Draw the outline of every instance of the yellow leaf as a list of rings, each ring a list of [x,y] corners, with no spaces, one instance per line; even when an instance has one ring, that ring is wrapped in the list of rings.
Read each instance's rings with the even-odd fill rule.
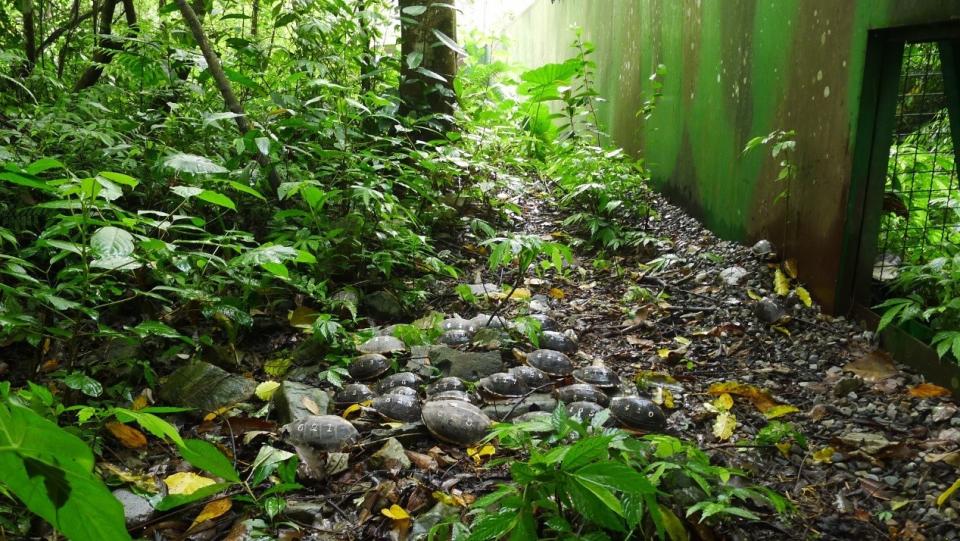
[[[410,519],[410,516],[406,510],[398,505],[393,504],[389,509],[385,508],[381,510],[382,514],[396,521],[405,520]]]
[[[755,301],[760,301],[763,297],[751,289],[748,289],[747,292],[748,297]]]
[[[256,396],[262,400],[269,401],[280,386],[280,383],[275,381],[266,381],[257,385],[255,392]]]
[[[717,396],[727,393],[734,395],[742,396],[749,399],[759,411],[765,412],[778,404],[776,403],[768,392],[759,388],[749,385],[733,381],[712,384],[708,389],[708,393]]]
[[[937,497],[937,505],[942,506],[960,487],[960,477],[954,483],[941,494]]]
[[[200,523],[220,517],[231,509],[232,503],[229,497],[208,502],[194,520],[190,527],[191,530]]]
[[[732,408],[734,404],[732,396],[728,393],[724,393],[714,400],[713,404],[716,409],[721,412],[728,411]]]
[[[179,472],[171,475],[164,479],[164,483],[167,485],[169,494],[174,495],[189,495],[204,487],[215,484],[215,480],[204,477],[192,472]]]
[[[663,387],[656,387],[653,392],[652,397],[652,401],[667,408],[672,409],[676,407],[674,399],[670,390]]]
[[[264,370],[267,375],[273,377],[281,377],[286,373],[292,364],[292,358],[286,357],[281,357],[269,360],[264,365]]]
[[[737,423],[736,418],[734,415],[728,412],[721,412],[716,419],[713,428],[713,435],[722,441],[729,439],[732,435]]]
[[[771,328],[789,337],[791,336],[791,334],[789,330],[783,326],[779,325],[771,325]]]
[[[909,393],[912,397],[919,398],[930,398],[950,396],[951,392],[949,389],[933,384],[927,383],[923,383],[909,388]]]
[[[494,446],[489,444],[487,444],[480,447],[471,447],[466,450],[469,457],[473,458],[476,464],[482,464],[484,457],[495,455],[496,450]]]
[[[216,410],[205,415],[203,419],[205,421],[211,421],[220,416],[228,412],[232,409],[232,406],[225,406]]]
[[[510,299],[515,300],[527,299],[531,298],[532,294],[530,290],[526,288],[518,288],[511,294]]]
[[[316,402],[306,395],[301,398],[301,404],[310,412],[315,415],[321,415],[325,414],[325,413]]]
[[[798,276],[798,269],[796,260],[791,258],[786,260],[783,265],[783,267],[786,272],[791,278],[796,279]]]
[[[792,405],[786,404],[781,404],[773,407],[763,412],[767,419],[774,419],[790,414],[799,412],[798,408]]]
[[[434,491],[432,495],[437,501],[449,506],[467,507],[469,504],[462,496],[449,494],[439,491]]]
[[[117,422],[108,422],[105,426],[110,433],[124,446],[131,449],[141,448],[147,446],[147,438],[142,432],[135,428],[125,424]]]
[[[668,358],[670,356],[671,350],[668,348],[659,348],[657,352],[658,356],[664,359]]]
[[[779,451],[785,458],[789,456],[789,451],[792,444],[789,442],[782,442],[774,444]]]
[[[802,286],[798,286],[795,290],[797,296],[805,306],[809,308],[812,307],[813,303],[810,293]]]
[[[776,293],[781,296],[785,296],[789,293],[790,289],[790,280],[779,268],[775,270],[774,283],[774,288]]]
[[[313,323],[317,318],[319,314],[311,308],[300,306],[288,313],[288,320],[291,326],[299,329],[312,330]]]
[[[97,467],[102,474],[115,476],[121,481],[131,484],[135,486],[142,491],[151,494],[157,493],[158,489],[154,477],[148,474],[139,474],[127,471],[113,464],[106,462],[98,462]]]
[[[342,415],[343,418],[348,418],[352,414],[360,411],[364,407],[368,407],[372,404],[372,400],[368,400],[360,403],[349,405],[344,411]]]
[[[832,458],[835,452],[833,448],[828,446],[821,449],[817,451],[813,452],[812,457],[815,463],[832,463]]]
[[[148,397],[144,394],[140,394],[132,401],[131,408],[132,410],[137,411],[141,410],[148,406]]]
[[[563,299],[565,296],[565,294],[561,289],[557,288],[551,288],[548,293],[550,297],[559,300]]]

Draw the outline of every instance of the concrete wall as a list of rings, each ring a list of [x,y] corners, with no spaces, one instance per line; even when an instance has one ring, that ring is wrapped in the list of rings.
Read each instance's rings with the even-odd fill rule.
[[[833,309],[844,252],[844,234],[869,30],[959,20],[960,0],[555,0],[539,0],[508,29],[510,60],[533,67],[571,57],[572,25],[577,25],[596,47],[599,92],[609,102],[601,109],[606,129],[615,143],[645,158],[657,186],[722,237],[748,242],[767,237],[798,261],[802,278],[825,307]],[[767,150],[741,153],[747,140],[777,129],[797,131],[798,178],[792,183],[788,200],[773,201],[785,186],[774,182],[780,167]],[[650,120],[637,119],[636,112],[653,91],[649,78],[661,63],[666,67],[661,98]]]

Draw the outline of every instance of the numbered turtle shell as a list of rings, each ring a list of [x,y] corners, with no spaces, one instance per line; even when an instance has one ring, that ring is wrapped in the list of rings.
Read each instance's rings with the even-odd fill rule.
[[[528,316],[528,317],[538,322],[540,326],[540,331],[559,331],[559,324],[552,318],[544,314],[539,313],[535,313]]]
[[[594,402],[579,401],[570,403],[566,407],[566,412],[571,417],[580,419],[582,421],[589,421],[598,413],[604,409],[604,407]]]
[[[378,354],[385,355],[397,352],[405,351],[406,347],[402,340],[396,337],[383,335],[385,336],[375,336],[367,340],[356,349],[364,354]]]
[[[489,417],[474,405],[460,400],[432,400],[424,404],[421,417],[428,430],[437,438],[458,445],[472,445],[485,437],[492,422]]]
[[[565,334],[554,331],[544,331],[540,333],[539,344],[539,348],[557,351],[565,353],[573,353],[577,351],[578,347],[577,342],[573,339]]]
[[[402,386],[398,386],[390,389],[383,394],[388,395],[392,394],[397,395],[401,395],[417,397],[418,393],[416,389],[410,387]]]
[[[473,333],[458,329],[454,329],[443,332],[440,336],[438,340],[440,343],[448,346],[457,346],[469,344]]]
[[[542,370],[529,365],[521,365],[509,368],[508,373],[515,376],[527,385],[527,388],[545,390],[551,386],[552,382],[550,376]]]
[[[373,399],[376,395],[370,387],[364,384],[347,384],[339,391],[334,396],[334,404],[338,406],[348,406],[352,404],[356,404]]]
[[[622,425],[627,428],[651,432],[662,431],[666,426],[666,416],[659,406],[650,400],[639,396],[622,396],[611,399],[609,408],[612,416]]]
[[[388,358],[381,354],[375,353],[361,355],[353,359],[347,369],[352,378],[361,381],[370,380],[380,376],[389,370],[391,366],[391,362]]]
[[[619,376],[614,370],[602,365],[591,365],[574,370],[572,374],[574,379],[579,382],[591,385],[604,390],[616,389],[621,384]]]
[[[408,371],[406,372],[399,372],[386,377],[381,380],[379,384],[379,389],[381,393],[385,393],[396,387],[401,387],[416,388],[421,382],[420,376]]]
[[[354,443],[359,439],[360,435],[356,428],[348,421],[339,416],[331,415],[311,415],[285,425],[282,430],[291,444],[301,445],[305,444],[326,451],[339,451]]]
[[[519,397],[525,394],[528,390],[528,386],[519,378],[516,375],[508,373],[495,373],[480,379],[477,386],[486,399],[496,400]]]
[[[567,403],[581,402],[583,401],[596,403],[602,406],[608,406],[610,398],[602,391],[593,385],[583,383],[575,383],[577,384],[568,385],[559,389],[555,392],[555,396],[562,402]]]
[[[450,376],[442,378],[429,385],[426,391],[428,397],[446,391],[457,391],[466,392],[467,388],[464,382],[459,378]]]
[[[526,359],[527,364],[542,371],[552,378],[561,378],[569,376],[574,371],[574,365],[567,355],[559,351],[547,349],[539,349],[527,354]]]
[[[455,330],[461,330],[471,334],[475,333],[479,327],[472,322],[474,321],[458,317],[454,317],[443,320],[440,325],[440,329],[444,332]]]
[[[486,328],[503,329],[508,327],[507,321],[503,318],[499,316],[494,316],[491,320],[491,315],[480,313],[470,320],[469,320],[477,329]]]
[[[419,420],[421,415],[420,400],[415,396],[411,396],[399,394],[388,394],[373,399],[371,406],[375,411],[386,419],[403,422],[414,422]]]

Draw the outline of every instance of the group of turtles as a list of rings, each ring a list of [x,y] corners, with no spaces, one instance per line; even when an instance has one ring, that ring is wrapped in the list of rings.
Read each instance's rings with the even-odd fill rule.
[[[537,349],[525,354],[515,351],[518,363],[504,372],[492,373],[472,383],[449,376],[426,381],[410,364],[406,370],[390,374],[391,369],[407,349],[403,341],[386,331],[365,341],[357,348],[359,353],[347,368],[353,382],[343,386],[333,397],[333,405],[340,411],[354,404],[369,404],[368,410],[385,420],[403,423],[421,422],[438,439],[459,445],[470,445],[482,440],[488,433],[492,419],[522,421],[550,415],[557,402],[563,403],[570,416],[588,420],[604,409],[609,409],[611,422],[632,430],[655,432],[665,429],[666,418],[662,410],[651,400],[637,395],[635,386],[622,380],[616,372],[599,362],[578,368],[570,357],[577,349],[577,341],[567,333],[560,332],[556,321],[543,314],[533,314],[539,326]],[[338,415],[310,416],[287,427],[292,436],[325,450],[339,450],[356,441],[360,434],[351,423]],[[512,324],[500,317],[480,314],[473,318],[452,317],[441,321],[438,342],[448,347],[468,348],[481,328],[504,333]]]

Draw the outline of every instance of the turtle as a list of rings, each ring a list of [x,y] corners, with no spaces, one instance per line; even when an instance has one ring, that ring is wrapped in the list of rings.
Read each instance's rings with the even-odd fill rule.
[[[567,404],[566,409],[567,414],[571,417],[580,419],[582,421],[588,421],[594,417],[598,413],[604,409],[602,406],[594,402],[580,401]]]
[[[429,396],[429,400],[454,400],[461,401],[473,404],[477,403],[478,401],[474,395],[465,391],[453,390],[449,390],[445,391],[439,392]]]
[[[579,402],[583,401],[596,403],[602,406],[607,406],[609,403],[609,398],[603,391],[592,385],[584,383],[576,383],[559,388],[555,391],[555,395],[560,402],[568,403]]]
[[[469,321],[478,329],[486,328],[501,329],[507,328],[508,324],[506,320],[499,316],[492,316],[487,314],[479,313],[470,320]]]
[[[485,397],[491,401],[501,400],[518,397],[522,396],[528,392],[528,388],[525,382],[513,374],[507,373],[495,373],[483,378],[478,381],[477,387]]]
[[[391,420],[405,422],[414,422],[420,419],[421,410],[419,400],[416,396],[412,396],[399,394],[388,394],[375,398],[372,402],[371,407],[379,414],[385,418]]]
[[[428,386],[426,391],[428,397],[441,392],[450,391],[459,391],[466,392],[467,388],[463,381],[459,378],[450,376],[451,377],[444,377],[434,382]]]
[[[398,372],[382,379],[378,386],[381,393],[385,393],[394,388],[401,387],[415,388],[420,384],[421,380],[419,376],[411,372]]]
[[[348,421],[336,415],[310,415],[286,425],[281,429],[291,444],[298,445],[308,445],[326,451],[339,451],[359,440],[360,435],[356,428]]]
[[[576,352],[578,348],[577,341],[566,334],[555,331],[541,331],[539,339],[539,348],[546,349],[567,353],[572,353]]]
[[[519,365],[509,369],[508,373],[514,375],[523,382],[530,388],[535,389],[546,389],[553,385],[549,375],[538,368],[528,365]]]
[[[438,340],[440,343],[449,346],[456,346],[469,344],[473,333],[460,329],[453,329],[445,331],[441,334]]]
[[[543,393],[528,393],[521,397],[507,399],[490,403],[481,409],[489,416],[496,421],[506,421],[525,413],[533,411],[541,411],[552,412],[556,407],[558,402],[554,397],[549,394]]]
[[[365,401],[370,400],[376,396],[369,386],[362,384],[346,384],[334,397],[334,404],[338,406],[347,406],[353,404],[357,404]]]
[[[370,380],[379,377],[390,369],[391,365],[391,361],[383,355],[376,353],[370,353],[361,355],[353,359],[347,369],[350,375],[353,379],[361,381]]]
[[[475,333],[478,328],[473,321],[459,317],[454,317],[443,320],[440,324],[440,329],[444,332],[454,330],[460,330],[465,331],[471,334]]]
[[[404,386],[398,386],[390,389],[383,393],[385,395],[400,395],[417,397],[418,393],[416,389],[410,387]]]
[[[478,408],[470,403],[458,400],[430,400],[423,405],[421,417],[428,430],[437,438],[458,445],[472,445],[485,437],[492,422],[490,418]]]
[[[559,326],[557,322],[552,318],[545,314],[535,313],[527,316],[531,319],[538,322],[540,326],[540,331],[559,331]]]
[[[661,431],[666,427],[666,416],[659,406],[650,400],[639,396],[622,396],[611,399],[609,408],[612,416],[621,424],[627,428],[650,432]]]
[[[592,385],[605,391],[616,389],[621,383],[619,375],[613,370],[601,364],[596,364],[584,367],[573,371],[572,375],[577,382]]]
[[[376,353],[382,355],[405,351],[406,347],[402,340],[394,336],[385,336],[381,335],[372,337],[366,341],[357,348],[360,352],[365,354]]]
[[[547,349],[538,349],[526,355],[526,360],[527,364],[544,372],[549,376],[553,378],[563,378],[568,376],[573,372],[574,368],[573,363],[567,355],[558,351]]]

